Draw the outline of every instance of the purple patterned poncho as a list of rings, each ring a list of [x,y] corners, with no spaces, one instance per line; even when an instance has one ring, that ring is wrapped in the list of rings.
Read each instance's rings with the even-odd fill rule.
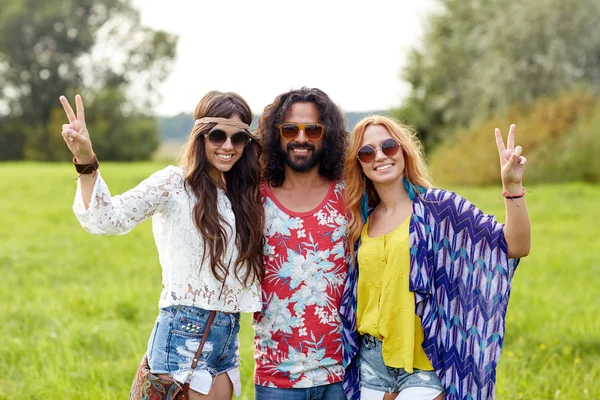
[[[497,222],[493,216],[485,214],[468,201],[453,193],[438,189],[429,189],[413,199],[413,213],[410,225],[410,291],[415,292],[416,312],[421,319],[424,332],[423,347],[445,389],[445,400],[493,399],[495,395],[496,368],[502,348],[505,328],[505,319],[512,281],[519,259],[508,259],[507,246],[503,231],[504,225]],[[359,335],[356,329],[356,294],[358,278],[357,258],[350,267],[340,308],[344,326],[344,363],[346,367],[344,386],[348,399],[358,400],[360,395],[357,359]]]

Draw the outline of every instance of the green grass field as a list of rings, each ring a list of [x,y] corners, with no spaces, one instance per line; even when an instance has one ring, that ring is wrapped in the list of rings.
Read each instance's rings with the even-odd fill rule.
[[[75,189],[75,170],[68,164],[0,163],[0,334],[0,399],[125,399],[139,360],[145,350],[157,311],[161,275],[149,222],[145,222],[128,235],[121,237],[99,237],[88,234],[79,225],[71,210]],[[569,184],[531,187],[528,196],[534,232],[532,254],[522,262],[516,274],[509,309],[504,351],[498,368],[497,399],[600,399],[600,193],[600,186]],[[120,164],[103,163],[102,172],[114,195],[126,190],[164,165],[159,163]],[[503,202],[498,188],[451,188],[469,199],[482,209],[503,219]],[[248,315],[244,315],[241,335],[243,398],[252,399],[252,331]]]

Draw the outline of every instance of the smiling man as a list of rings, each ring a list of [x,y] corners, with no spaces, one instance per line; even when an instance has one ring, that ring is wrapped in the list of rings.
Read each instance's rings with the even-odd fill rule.
[[[272,104],[266,107],[259,123],[259,134],[263,148],[263,181],[261,195],[265,209],[265,276],[262,286],[263,311],[255,313],[254,321],[255,337],[255,400],[345,399],[342,383],[344,372],[342,361],[342,325],[339,309],[348,265],[349,253],[346,241],[346,219],[343,201],[344,186],[341,180],[348,137],[345,128],[342,113],[326,94],[318,89],[302,88],[279,95]]]

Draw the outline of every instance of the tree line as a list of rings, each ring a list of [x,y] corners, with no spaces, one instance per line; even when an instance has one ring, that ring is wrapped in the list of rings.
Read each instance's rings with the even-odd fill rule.
[[[402,107],[394,112],[396,116],[416,126],[430,149],[457,130],[469,128],[486,119],[505,112],[512,106],[529,106],[539,98],[557,95],[582,86],[598,95],[600,87],[600,0],[438,0],[435,9],[425,21],[425,33],[422,43],[411,50],[401,76],[411,87],[410,93]]]
[[[95,141],[99,157],[105,160],[140,160],[149,158],[162,139],[183,139],[191,128],[191,114],[158,119],[151,111],[158,101],[157,85],[167,77],[174,61],[177,37],[169,33],[150,29],[141,24],[139,12],[126,0],[3,0],[0,6],[0,159],[64,160],[68,154],[56,130],[64,122],[57,100],[59,94],[73,95],[78,92],[85,96],[90,129],[99,140]],[[454,139],[458,132],[472,130],[498,115],[507,115],[511,109],[525,110],[544,98],[552,98],[583,87],[595,99],[600,87],[600,0],[437,0],[436,6],[426,19],[424,39],[410,50],[400,77],[410,85],[410,92],[400,108],[386,112],[409,124],[415,125],[429,153]],[[347,113],[349,130],[359,118],[367,113]],[[133,99],[130,95],[134,86],[139,96]]]
[[[158,122],[160,135],[161,140],[179,142],[185,141],[190,132],[193,125],[193,119],[191,113],[181,113],[174,116],[166,117],[160,117]],[[364,117],[368,115],[372,115],[376,114],[380,115],[385,114],[389,114],[389,112],[384,110],[373,110],[375,111],[363,112],[346,112],[344,113],[346,125],[346,129],[350,132],[355,125]],[[260,115],[254,115],[252,123],[250,127],[252,130],[257,128]]]

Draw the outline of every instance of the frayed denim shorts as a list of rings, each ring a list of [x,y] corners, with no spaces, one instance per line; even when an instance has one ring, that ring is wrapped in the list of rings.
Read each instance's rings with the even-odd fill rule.
[[[211,311],[191,306],[172,306],[161,309],[149,340],[147,354],[151,374],[168,374],[181,384],[186,381],[190,373],[191,365],[204,333],[209,316]],[[240,362],[238,337],[240,313],[231,313],[217,312],[209,331],[200,359],[192,377],[190,384],[191,389],[203,394],[208,394],[214,378],[221,373],[228,373],[238,397],[241,390],[239,371]]]
[[[444,390],[439,379],[434,371],[427,371],[415,369],[410,373],[401,368],[395,368],[386,366],[383,359],[382,350],[382,341],[369,335],[363,335],[362,337],[358,360],[360,371],[360,380],[361,392],[365,388],[380,392],[399,393],[410,388],[422,388],[433,394],[429,398],[433,399]]]

